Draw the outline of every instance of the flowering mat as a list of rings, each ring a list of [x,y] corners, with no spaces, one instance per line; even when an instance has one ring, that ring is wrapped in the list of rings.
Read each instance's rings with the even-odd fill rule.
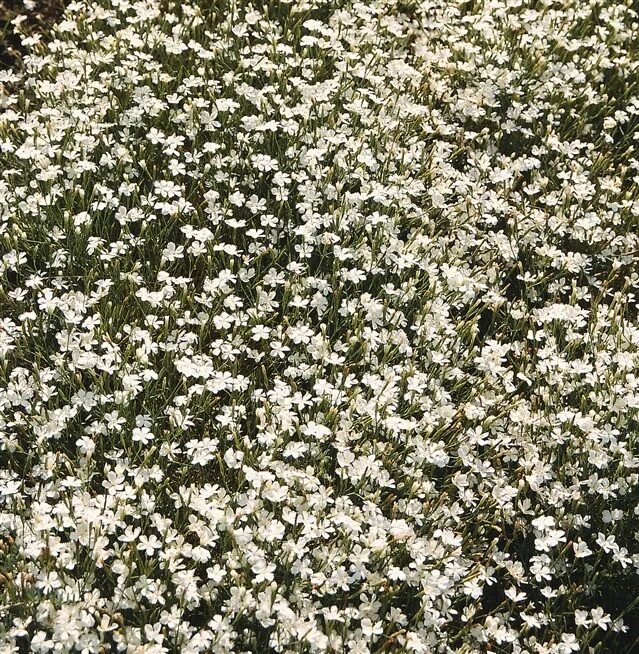
[[[610,0],[263,0],[84,0],[71,3],[45,34],[18,17],[8,23],[7,64],[0,75],[0,653],[296,653],[543,654],[639,652],[639,306],[639,158],[639,6]]]

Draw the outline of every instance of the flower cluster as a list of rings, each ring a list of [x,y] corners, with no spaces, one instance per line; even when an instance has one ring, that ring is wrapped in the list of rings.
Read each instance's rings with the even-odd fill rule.
[[[280,653],[553,654],[632,651],[639,598],[639,453],[639,305],[639,159],[635,152],[639,121],[639,51],[636,3],[601,0],[267,0],[81,0],[71,3],[47,42],[25,35],[23,65],[0,76],[0,652],[170,654]]]

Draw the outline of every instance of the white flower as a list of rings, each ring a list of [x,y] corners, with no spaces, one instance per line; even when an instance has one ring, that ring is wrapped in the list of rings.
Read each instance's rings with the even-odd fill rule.
[[[0,495],[5,496],[9,496],[19,494],[22,483],[18,480],[9,480],[0,482]]]
[[[586,543],[579,538],[578,541],[573,543],[573,548],[574,554],[576,558],[583,558],[589,556],[593,553],[588,547]]]
[[[588,619],[588,613],[589,612],[577,609],[575,612],[575,623],[577,627],[583,627],[587,628],[592,622]]]
[[[132,433],[132,440],[135,442],[140,442],[144,445],[148,444],[155,437],[148,427],[144,426],[145,427],[137,427],[133,428]]]
[[[611,622],[610,616],[604,612],[604,611],[601,607],[597,607],[592,609],[590,614],[591,614],[592,623],[598,627],[603,630],[607,630],[608,626]]]
[[[137,545],[137,549],[145,553],[150,556],[153,556],[154,552],[162,547],[161,541],[154,534],[149,537],[143,535],[138,538]]]

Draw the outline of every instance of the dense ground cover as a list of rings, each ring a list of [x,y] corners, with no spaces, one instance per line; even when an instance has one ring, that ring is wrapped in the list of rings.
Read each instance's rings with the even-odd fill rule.
[[[23,64],[0,75],[0,652],[286,652],[549,653],[637,651],[639,457],[637,453],[639,378],[637,131],[639,19],[633,2],[396,0],[165,1],[92,0],[71,3],[49,39],[25,35]]]
[[[26,49],[22,44],[23,37],[28,36],[38,39],[46,38],[50,31],[52,25],[60,16],[63,12],[65,4],[62,0],[0,0],[0,67],[5,68],[18,65]]]

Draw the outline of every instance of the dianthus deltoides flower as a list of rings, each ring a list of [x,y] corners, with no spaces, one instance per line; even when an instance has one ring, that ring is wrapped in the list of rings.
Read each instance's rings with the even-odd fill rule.
[[[622,614],[637,594],[637,453],[639,321],[636,301],[639,249],[636,138],[639,108],[636,12],[629,3],[501,0],[235,1],[92,0],[72,3],[47,44],[30,39],[23,69],[0,74],[0,652],[102,653],[370,652],[556,654],[628,650],[634,640]]]

